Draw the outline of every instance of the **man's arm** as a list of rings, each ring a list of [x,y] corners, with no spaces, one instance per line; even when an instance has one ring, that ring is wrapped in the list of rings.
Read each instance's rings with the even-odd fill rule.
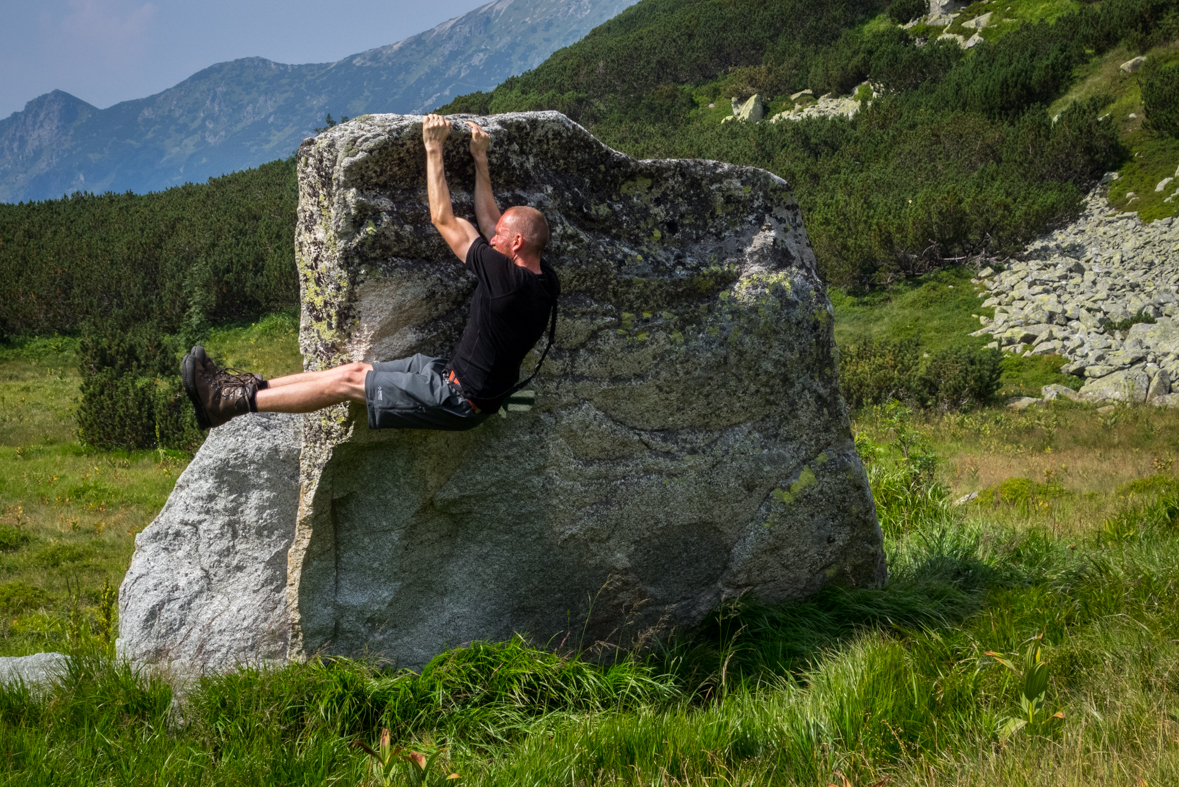
[[[433,224],[459,259],[465,262],[468,250],[478,235],[478,231],[469,221],[455,216],[445,176],[443,158],[443,143],[450,131],[450,122],[438,115],[430,114],[425,117],[423,124],[423,137],[427,158],[427,187],[431,218]]]
[[[476,179],[474,195],[475,212],[480,231],[489,240],[495,235],[496,227],[501,215],[493,194],[489,173],[487,153],[491,137],[474,121],[465,121],[471,129],[472,136],[470,147],[476,170]]]

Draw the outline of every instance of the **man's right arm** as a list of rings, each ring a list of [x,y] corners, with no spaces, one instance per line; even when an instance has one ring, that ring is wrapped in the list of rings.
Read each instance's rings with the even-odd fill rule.
[[[476,170],[476,179],[474,197],[475,214],[479,228],[484,237],[489,240],[495,235],[495,229],[501,215],[492,190],[489,172],[487,153],[491,138],[480,126],[472,121],[466,121],[471,130],[472,136],[470,147]]]

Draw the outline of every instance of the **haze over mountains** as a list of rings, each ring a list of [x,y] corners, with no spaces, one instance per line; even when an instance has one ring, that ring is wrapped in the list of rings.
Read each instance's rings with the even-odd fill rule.
[[[77,191],[153,191],[246,168],[287,156],[331,114],[336,117],[383,112],[411,113],[431,110],[458,95],[492,88],[510,76],[525,72],[633,4],[636,0],[498,0],[429,30],[385,47],[369,50],[332,63],[289,65],[254,57],[215,64],[160,94],[99,109],[67,93],[57,90],[30,101],[23,110],[0,121],[0,201],[9,202],[56,198]]]

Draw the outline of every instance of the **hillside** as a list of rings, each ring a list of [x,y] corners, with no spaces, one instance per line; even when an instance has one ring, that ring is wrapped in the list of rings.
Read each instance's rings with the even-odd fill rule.
[[[410,112],[428,109],[461,92],[491,88],[504,79],[532,67],[631,4],[634,0],[499,0],[398,43],[353,55],[331,64],[287,65],[253,57],[217,64],[156,95],[99,109],[58,90],[30,101],[24,110],[0,121],[0,202],[55,199],[74,191],[144,193],[252,167],[287,156],[331,114],[337,117],[379,112]]]
[[[1117,92],[1093,91],[1074,96],[1049,115],[1046,106],[1063,98],[1102,58],[1140,55],[1157,50],[1179,35],[1179,4],[1173,0],[1107,0],[1103,3],[1010,1],[973,3],[954,18],[903,26],[884,12],[913,3],[856,2],[828,4],[645,0],[532,71],[506,81],[493,91],[459,97],[440,111],[493,113],[529,109],[558,109],[578,120],[609,144],[637,157],[709,157],[768,169],[790,181],[807,218],[807,229],[829,282],[863,290],[961,260],[1008,256],[1059,221],[1076,215],[1089,188],[1106,170],[1120,168],[1144,141],[1123,124],[1099,121],[1132,86],[1112,83]],[[851,96],[860,114],[789,122],[732,122],[731,99],[743,100],[756,94],[766,101],[767,117],[794,106],[807,107],[824,94]],[[980,42],[966,50],[951,36],[976,32]]]

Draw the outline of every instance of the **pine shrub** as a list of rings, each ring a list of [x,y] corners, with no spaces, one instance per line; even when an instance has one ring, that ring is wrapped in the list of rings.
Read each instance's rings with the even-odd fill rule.
[[[967,409],[985,402],[994,396],[999,388],[1002,354],[997,350],[958,346],[936,351],[926,360],[918,376],[915,394],[918,401],[922,406],[945,410]]]
[[[1155,58],[1149,58],[1143,68],[1139,76],[1147,127],[1158,133],[1171,136],[1179,136],[1179,63],[1164,64]]]
[[[190,403],[182,390],[178,369],[179,345],[153,322],[131,327],[112,322],[92,325],[80,343],[81,400],[77,415],[80,439],[87,444],[104,449],[120,448],[130,450],[152,448],[195,449],[202,440]]]
[[[893,0],[886,12],[890,18],[898,25],[903,25],[914,19],[924,16],[928,11],[928,0]]]
[[[849,406],[854,408],[883,404],[893,399],[904,400],[912,398],[913,384],[917,377],[921,362],[919,341],[915,339],[867,341],[852,346],[840,354],[840,379],[843,396]]]
[[[945,411],[967,409],[990,400],[999,389],[1001,354],[996,351],[962,346],[946,348],[927,355],[922,352],[919,338],[861,342],[841,353],[840,364],[841,389],[848,406],[858,408],[897,401],[924,408],[934,408]]]

